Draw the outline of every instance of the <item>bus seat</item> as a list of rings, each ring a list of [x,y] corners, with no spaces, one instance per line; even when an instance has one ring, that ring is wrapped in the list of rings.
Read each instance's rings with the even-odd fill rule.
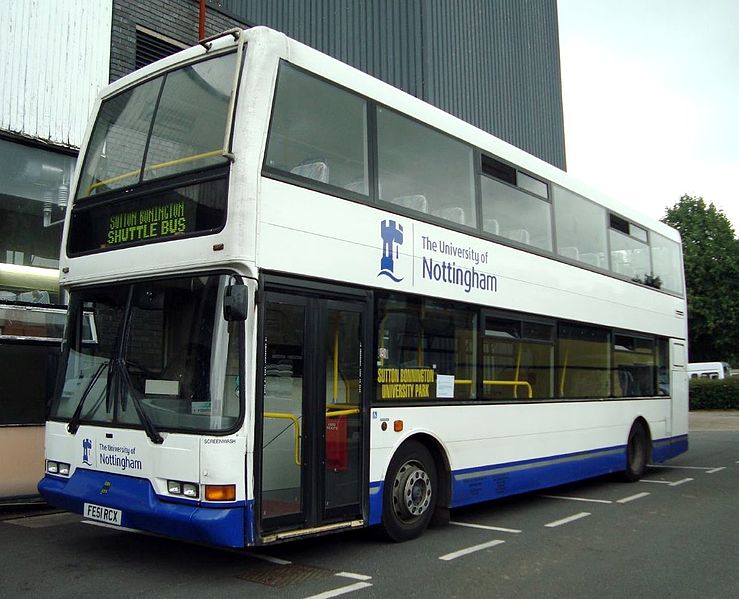
[[[581,254],[580,258],[582,262],[589,264],[593,266],[604,267],[604,255],[601,253],[589,252]]]
[[[318,160],[313,160],[309,161],[306,161],[291,169],[291,173],[322,182],[327,183],[329,182],[329,168],[326,162]]]
[[[499,224],[497,219],[491,218],[487,218],[484,220],[483,231],[495,235],[499,235]]]
[[[346,189],[350,191],[362,194],[368,194],[368,184],[366,179],[362,178],[351,181],[343,186],[345,190]]]
[[[529,233],[527,229],[512,229],[514,230],[505,231],[501,234],[505,237],[518,242],[526,244],[530,244],[530,237]]]
[[[414,195],[409,195],[397,197],[392,200],[393,203],[399,206],[420,212],[428,213],[428,203],[426,198],[424,195],[416,194]]]
[[[432,211],[432,215],[437,216],[443,219],[464,225],[466,223],[464,210],[460,207],[455,206],[453,207],[445,207]]]
[[[565,246],[559,249],[560,255],[575,260],[580,260],[580,256],[578,248],[574,246]]]

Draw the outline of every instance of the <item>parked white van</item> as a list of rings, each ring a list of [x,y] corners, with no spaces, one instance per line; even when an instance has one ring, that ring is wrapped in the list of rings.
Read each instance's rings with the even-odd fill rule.
[[[730,377],[730,365],[725,362],[697,362],[697,363],[688,363],[688,374],[691,379],[696,378],[722,379]]]

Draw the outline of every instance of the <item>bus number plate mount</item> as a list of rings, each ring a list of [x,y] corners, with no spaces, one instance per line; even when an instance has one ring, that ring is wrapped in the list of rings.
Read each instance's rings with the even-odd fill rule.
[[[115,509],[88,503],[84,503],[84,509],[83,516],[88,519],[119,526],[121,525],[122,517],[122,510]]]

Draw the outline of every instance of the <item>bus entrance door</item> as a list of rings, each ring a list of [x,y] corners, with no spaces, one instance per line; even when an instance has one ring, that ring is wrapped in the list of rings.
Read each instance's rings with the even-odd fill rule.
[[[366,301],[353,298],[333,299],[300,294],[267,293],[263,313],[263,360],[261,392],[261,449],[259,507],[263,540],[276,540],[308,532],[354,525],[363,519],[362,500],[364,485],[364,423],[363,344],[366,337]]]

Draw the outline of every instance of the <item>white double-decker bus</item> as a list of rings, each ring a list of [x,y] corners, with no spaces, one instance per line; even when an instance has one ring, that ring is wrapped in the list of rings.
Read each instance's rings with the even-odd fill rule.
[[[82,152],[64,232],[60,281],[71,297],[60,370],[46,431],[46,473],[38,488],[50,502],[99,523],[221,546],[242,547],[378,524],[395,541],[420,535],[435,513],[442,522],[451,508],[613,472],[638,480],[650,461],[660,462],[687,450],[686,310],[679,235],[673,230],[583,186],[548,164],[392,87],[267,28],[228,33],[137,71],[103,91]]]

